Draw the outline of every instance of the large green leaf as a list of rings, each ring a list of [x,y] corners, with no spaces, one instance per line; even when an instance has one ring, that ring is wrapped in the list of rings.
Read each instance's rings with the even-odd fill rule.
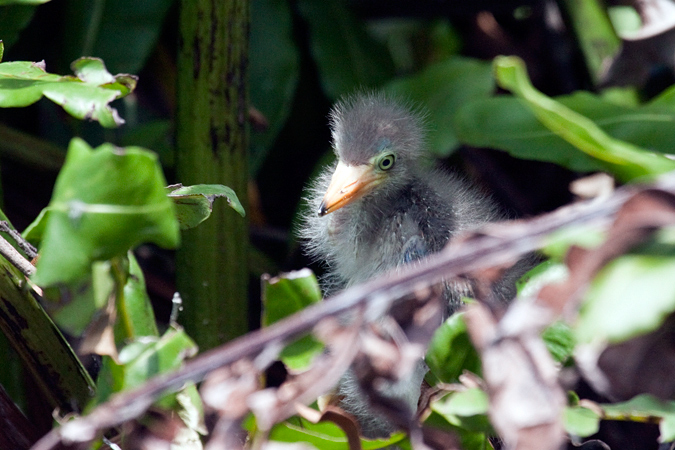
[[[590,119],[534,89],[529,80],[522,60],[514,57],[497,57],[494,63],[498,83],[503,87],[512,91],[540,122],[551,131],[578,149],[577,154],[582,152],[586,157],[581,157],[568,149],[551,156],[545,157],[545,150],[540,146],[537,151],[538,159],[554,161],[576,170],[592,170],[603,169],[611,172],[625,182],[643,176],[652,176],[675,169],[675,163],[664,156],[647,151],[642,148],[609,135]],[[522,136],[528,133],[532,136],[541,138],[533,128],[520,129],[515,128],[503,129],[508,134],[516,130],[516,136]],[[517,113],[517,108],[501,109],[500,118],[511,118]],[[461,126],[462,116],[458,114],[458,120]],[[604,111],[596,105],[596,110]],[[474,127],[474,136],[478,134]],[[478,116],[474,110],[473,117]],[[502,100],[501,107],[506,104]],[[481,145],[474,141],[470,143]],[[522,113],[519,120],[523,119]]]
[[[675,310],[675,258],[667,255],[653,255],[635,254],[623,256],[609,263],[595,278],[581,308],[575,330],[577,339],[582,342],[597,341],[619,342],[634,336],[654,330],[659,326],[668,314]]]
[[[139,73],[156,43],[167,13],[172,4],[172,0],[145,0],[141,2],[133,0],[68,0],[65,14],[61,21],[64,31],[63,35],[65,39],[62,58],[67,62],[81,56],[91,56],[102,58],[113,71],[125,73]]]
[[[601,170],[605,167],[593,158],[579,151],[572,145],[544,126],[520,99],[507,95],[486,99],[476,99],[465,104],[457,111],[453,125],[460,140],[467,144],[478,147],[488,147],[504,150],[519,158],[552,162],[576,171],[592,171]],[[616,104],[589,92],[581,91],[570,95],[554,97],[559,103],[588,118],[610,136],[650,150],[665,153],[672,153],[672,143],[675,139],[675,112],[666,92],[652,103],[634,107]]]
[[[309,25],[310,33],[310,48],[320,72],[322,86],[326,94],[334,100],[357,89],[379,87],[394,75],[394,65],[385,46],[371,38],[362,25],[348,10],[344,1],[338,0],[326,2],[322,0],[301,0],[297,2],[299,10]]]
[[[288,117],[299,77],[299,50],[293,38],[293,23],[289,3],[285,0],[255,0],[251,4],[250,56],[249,75],[251,104],[265,116],[268,124],[264,131],[253,130],[251,134],[251,154],[250,169],[255,174],[264,160],[268,151]]]
[[[76,76],[63,76],[47,73],[43,64],[23,61],[0,63],[0,107],[24,107],[36,102],[44,96],[60,105],[70,114],[78,118],[98,121],[105,127],[112,128],[124,123],[115,109],[110,107],[109,103],[130,93],[136,86],[136,77],[129,75],[111,75],[105,68],[102,60],[94,58],[80,58],[71,65]]]
[[[456,111],[463,105],[475,99],[485,98],[493,92],[495,85],[490,64],[479,60],[460,57],[454,57],[426,67],[421,73],[407,77],[396,79],[385,86],[385,90],[394,94],[398,97],[424,106],[424,112],[429,111],[428,149],[437,156],[443,157],[447,156],[459,146],[459,142],[451,125]]]
[[[37,284],[45,286],[57,283],[71,283],[88,276],[92,261],[104,260],[123,255],[132,247],[143,242],[152,242],[164,247],[175,247],[179,241],[179,231],[172,204],[165,194],[165,182],[155,154],[137,147],[117,148],[110,144],[104,144],[93,151],[84,141],[76,138],[71,141],[65,164],[57,179],[53,196],[48,208],[39,259],[34,280]]]
[[[476,99],[459,108],[455,115],[453,124],[457,137],[462,143],[476,147],[484,147],[504,150],[518,158],[552,162],[575,171],[595,171],[604,169],[601,164],[589,156],[579,151],[575,147],[546,128],[523,103],[520,99],[506,95],[488,99]]]
[[[319,302],[322,298],[321,291],[316,278],[309,269],[304,269],[273,278],[263,277],[262,282],[262,298],[263,304],[262,325],[267,326],[299,311],[312,304]],[[323,345],[311,336],[305,336],[288,345],[282,352],[281,359],[289,368],[299,370],[306,368],[314,357],[323,350]]]

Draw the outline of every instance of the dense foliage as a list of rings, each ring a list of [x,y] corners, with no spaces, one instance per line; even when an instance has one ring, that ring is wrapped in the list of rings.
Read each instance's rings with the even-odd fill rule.
[[[0,285],[0,350],[3,361],[0,377],[0,448],[27,448],[54,448],[59,442],[141,449],[158,440],[182,449],[215,446],[263,448],[273,442],[303,443],[321,449],[423,448],[550,448],[582,445],[645,449],[675,440],[675,395],[671,331],[675,308],[674,199],[672,143],[675,139],[675,91],[671,40],[675,9],[669,0],[656,2],[669,13],[657,16],[643,3],[500,1],[461,6],[429,1],[407,8],[405,2],[294,0],[250,0],[250,18],[231,25],[248,30],[248,93],[203,90],[207,104],[243,104],[248,115],[238,122],[251,135],[247,153],[249,188],[235,192],[221,179],[183,187],[176,165],[190,158],[190,148],[176,148],[173,133],[189,115],[176,114],[176,74],[208,74],[212,67],[177,57],[182,50],[206,50],[178,33],[180,4],[169,1],[0,0],[0,158],[6,224],[1,233],[15,249],[2,250]],[[423,109],[428,127],[427,149],[443,165],[462,170],[522,222],[494,225],[487,233],[469,236],[438,258],[407,273],[355,287],[326,302],[293,234],[304,208],[302,189],[315,171],[332,160],[326,124],[327,108],[345,94],[378,89]],[[185,329],[213,334],[208,321],[185,323],[195,315],[181,314],[181,297],[198,293],[176,291],[173,252],[187,232],[208,220],[214,209],[233,221],[249,220],[251,244],[239,265],[249,268],[251,294],[210,310],[227,318],[237,307],[251,311],[248,328],[262,328],[205,354]],[[343,371],[355,360],[381,377],[393,377],[419,342],[427,342],[428,388],[415,418],[398,416],[408,428],[384,441],[360,440],[354,420],[334,406],[318,408]],[[437,308],[433,287],[442,276],[461,275],[488,282],[495,273],[535,249],[543,260],[521,280],[518,297],[508,309],[495,308],[481,292],[433,333],[422,325],[424,313]],[[391,343],[377,334],[372,310],[413,318],[405,331],[420,341]],[[334,320],[335,314],[365,310],[363,324]],[[576,195],[596,199],[534,219],[573,200],[568,182]],[[206,34],[216,48],[233,49],[223,36]],[[232,275],[224,269],[208,282],[218,283]],[[241,227],[227,231],[247,246]]]

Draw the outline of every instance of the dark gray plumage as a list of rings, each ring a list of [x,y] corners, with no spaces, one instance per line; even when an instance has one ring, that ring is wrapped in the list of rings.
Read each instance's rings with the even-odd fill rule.
[[[339,163],[320,175],[311,188],[308,201],[311,209],[301,232],[309,254],[326,265],[328,274],[325,280],[326,288],[331,292],[365,281],[379,274],[412,262],[430,253],[439,252],[456,233],[499,218],[492,203],[458,177],[436,169],[424,158],[424,129],[421,115],[391,98],[376,94],[360,94],[335,105],[330,117],[334,149]],[[386,419],[371,410],[353,375],[347,374],[337,391],[345,398],[340,405],[359,419],[365,437],[387,436],[394,429]],[[390,385],[384,391],[383,395],[405,400],[414,412],[425,368],[421,363],[410,378]],[[466,285],[448,283],[448,311],[454,313],[467,289]]]

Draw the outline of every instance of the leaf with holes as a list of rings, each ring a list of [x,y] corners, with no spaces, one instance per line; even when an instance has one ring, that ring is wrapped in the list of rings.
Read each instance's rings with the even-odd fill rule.
[[[173,202],[176,208],[177,219],[180,225],[181,229],[187,229],[194,228],[209,217],[213,208],[213,203],[216,198],[223,197],[227,199],[228,205],[242,216],[245,216],[245,211],[236,194],[231,188],[221,185],[196,185],[183,187],[180,183],[166,187],[168,195]]]
[[[46,72],[44,62],[33,62],[21,61],[0,63],[0,107],[24,107],[32,104],[45,97],[62,106],[68,113],[77,118],[97,121],[106,128],[113,128],[125,123],[115,109],[108,106],[113,100],[126,96],[135,89],[137,77],[124,74],[113,76],[106,69],[103,61],[97,58],[80,58],[71,65],[76,76],[62,76]]]

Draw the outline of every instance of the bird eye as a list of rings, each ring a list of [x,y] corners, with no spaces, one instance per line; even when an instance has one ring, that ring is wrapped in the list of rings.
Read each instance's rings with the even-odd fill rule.
[[[387,153],[389,154],[385,154],[382,158],[381,157],[378,163],[378,168],[381,170],[386,171],[392,168],[395,162],[396,158],[394,154],[390,153]]]

